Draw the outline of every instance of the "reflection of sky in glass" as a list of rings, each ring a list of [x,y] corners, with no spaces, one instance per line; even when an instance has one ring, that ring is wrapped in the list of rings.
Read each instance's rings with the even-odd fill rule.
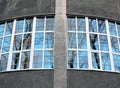
[[[16,25],[15,33],[22,33],[23,31],[24,20],[17,20]]]
[[[118,36],[120,36],[120,24],[117,24]]]
[[[116,31],[115,23],[111,22],[109,22],[109,29],[110,35],[116,35],[117,34]]]
[[[89,19],[89,32],[97,32],[97,28],[96,19]]]
[[[80,51],[78,52],[79,60],[79,68],[88,68],[88,53],[85,51]]]
[[[103,20],[98,20],[98,27],[99,33],[106,33],[106,28],[105,21]]]
[[[5,35],[7,35],[12,34],[13,24],[13,22],[8,22],[6,25]]]
[[[78,18],[77,21],[77,30],[80,31],[86,31],[85,23],[85,19],[83,18]]]
[[[114,63],[115,71],[120,71],[120,55],[114,54],[113,53],[113,57]]]
[[[46,31],[50,31],[54,30],[54,18],[48,18],[47,16],[46,21]]]
[[[5,24],[0,24],[0,36],[3,36]]]
[[[68,31],[76,31],[75,22],[75,18],[69,18],[67,19]]]
[[[111,68],[110,57],[108,53],[101,53],[102,65],[103,70],[111,70]]]
[[[43,31],[44,29],[44,18],[37,18],[36,27],[36,31]]]

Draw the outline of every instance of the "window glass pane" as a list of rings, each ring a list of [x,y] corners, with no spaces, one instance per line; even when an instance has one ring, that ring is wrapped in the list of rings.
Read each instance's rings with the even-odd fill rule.
[[[0,71],[5,71],[7,68],[8,59],[9,55],[7,54],[2,54],[0,60]]]
[[[113,54],[114,65],[115,71],[120,71],[120,55]]]
[[[105,21],[102,20],[98,20],[98,27],[99,33],[106,33],[106,28]]]
[[[46,18],[46,31],[50,31],[54,30],[54,18]]]
[[[23,31],[24,20],[17,20],[16,25],[15,33],[22,33]]]
[[[104,51],[108,51],[109,50],[108,45],[108,41],[107,36],[101,35],[99,36],[100,40],[100,50]]]
[[[32,41],[31,37],[32,39],[32,34],[30,33],[28,34],[24,34],[23,45],[23,49],[26,50],[27,49],[31,49],[31,39]]]
[[[87,45],[86,34],[80,33],[78,33],[78,48],[83,49],[87,49]]]
[[[26,19],[25,22],[25,27],[24,32],[31,32],[32,30],[33,23],[33,19]]]
[[[21,59],[21,69],[25,69],[29,68],[30,56],[30,52],[28,51],[24,51],[26,52],[22,52]]]
[[[52,33],[46,33],[45,36],[45,48],[53,48],[54,44],[54,34]]]
[[[44,66],[45,64],[44,68],[53,68],[53,50],[45,50],[44,53]]]
[[[77,25],[78,31],[86,31],[85,23],[85,19],[83,18],[77,18]]]
[[[11,69],[17,69],[19,64],[19,61],[20,53],[13,53],[12,56],[12,62]]]
[[[76,31],[76,25],[75,27],[76,23],[75,25],[76,21],[75,23],[75,18],[68,18],[67,21],[68,25],[67,23],[68,29],[68,31]]]
[[[5,35],[7,35],[12,34],[13,24],[13,22],[8,22],[6,25]]]
[[[100,64],[99,53],[94,52],[90,53],[92,54],[92,65],[94,69],[100,69]]]
[[[5,24],[0,24],[0,36],[3,36],[4,30],[4,28]]]
[[[68,48],[76,48],[76,33],[68,33]]]
[[[11,37],[4,37],[4,40],[2,50],[3,54],[5,52],[9,52],[11,40]]]
[[[88,53],[85,51],[79,51],[79,55],[78,53],[79,57],[79,68],[88,68]]]
[[[35,49],[39,49],[43,48],[43,46],[44,34],[42,33],[36,33],[35,36],[35,42],[34,47]]]
[[[14,37],[13,50],[17,51],[15,50],[21,50],[22,40],[22,35],[15,35]]]
[[[110,57],[108,53],[101,53],[102,65],[103,70],[111,70],[111,68]]]
[[[109,22],[109,27],[110,35],[116,35],[116,30],[115,23],[111,22]]]
[[[111,42],[112,52],[114,52],[118,53],[119,51],[118,39],[115,37],[109,37],[111,38]]]
[[[98,38],[97,34],[90,34],[90,43],[91,49],[96,50],[98,50],[99,49]]]
[[[42,68],[42,63],[43,55],[43,51],[41,50],[36,50],[38,51],[34,51],[33,66],[33,68]]]
[[[120,36],[120,24],[117,24],[118,36]]]
[[[97,32],[97,28],[96,19],[89,19],[89,32]]]
[[[0,38],[0,52],[1,50],[2,44],[2,40],[4,39]]]
[[[69,68],[77,68],[77,52],[78,51],[70,50],[68,52],[68,64]]]
[[[44,31],[44,18],[37,18],[36,27],[36,31]]]

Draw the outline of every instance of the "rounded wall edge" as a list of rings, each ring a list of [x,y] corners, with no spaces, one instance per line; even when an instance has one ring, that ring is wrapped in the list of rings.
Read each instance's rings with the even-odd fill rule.
[[[40,15],[48,15],[55,14],[55,0],[0,0],[0,20],[4,20],[16,18],[21,17]]]
[[[118,88],[120,85],[120,75],[119,73],[109,72],[100,71],[88,70],[78,70],[68,69],[67,71],[68,83],[67,81],[68,88],[80,88],[78,87],[83,88]]]
[[[53,82],[54,76],[53,78],[54,72],[53,70],[46,69],[48,70],[26,70],[20,71],[4,72],[0,73],[0,88],[53,88]]]
[[[67,14],[70,15],[74,15],[87,16],[92,17],[103,18],[112,20],[116,20],[119,21],[120,19],[120,0],[67,0]]]

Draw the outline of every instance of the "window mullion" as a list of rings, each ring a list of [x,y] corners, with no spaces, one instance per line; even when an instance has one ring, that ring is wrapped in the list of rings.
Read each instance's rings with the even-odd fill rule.
[[[10,71],[11,69],[12,58],[12,54],[14,41],[15,28],[16,24],[16,20],[14,20],[13,25],[11,38],[11,41],[9,54],[7,67],[7,71]]]
[[[88,56],[88,69],[92,69],[92,65],[91,52],[90,44],[89,33],[89,22],[88,17],[85,17],[86,25],[86,32],[87,40],[87,44]]]
[[[111,66],[111,70],[114,71],[114,64],[112,54],[111,39],[110,38],[109,25],[108,20],[105,20],[106,24],[107,35],[108,37],[108,41],[109,45],[108,43],[109,48],[110,58]]]

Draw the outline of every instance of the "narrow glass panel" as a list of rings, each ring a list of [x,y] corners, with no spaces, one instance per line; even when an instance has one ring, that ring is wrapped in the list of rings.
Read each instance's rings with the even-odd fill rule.
[[[54,29],[54,18],[46,18],[46,31],[53,31]]]
[[[15,33],[22,33],[23,31],[24,20],[17,20],[16,25]]]
[[[120,36],[120,24],[117,24],[118,36]]]
[[[13,50],[18,51],[16,50],[21,50],[22,40],[22,35],[15,35],[14,38],[14,44],[13,42],[14,46],[13,44]]]
[[[101,53],[102,65],[103,70],[111,70],[111,68],[110,57],[108,53]]]
[[[25,27],[24,32],[31,32],[32,30],[33,23],[33,19],[26,19],[25,22]]]
[[[99,36],[100,40],[100,50],[105,51],[109,51],[108,45],[108,41],[107,36],[101,35]]]
[[[99,53],[95,52],[90,53],[92,54],[92,65],[94,69],[100,69],[100,64]]]
[[[48,32],[50,33],[46,33],[45,36],[45,48],[53,48],[54,44],[54,33]]]
[[[37,18],[36,27],[36,31],[44,31],[44,18]]]
[[[2,50],[3,54],[5,52],[9,52],[10,49],[11,37],[4,37],[4,40]]]
[[[43,47],[44,34],[42,33],[36,33],[35,36],[35,41],[34,48],[37,49],[42,49]]]
[[[91,49],[95,50],[99,50],[98,37],[98,35],[96,34],[90,34],[90,43]]]
[[[79,51],[79,55],[78,53],[79,57],[79,68],[88,68],[88,53],[85,51]]]
[[[120,55],[113,54],[114,65],[115,71],[119,71],[120,73]]]
[[[103,20],[98,20],[98,27],[99,33],[106,33],[106,28],[105,21]]]
[[[26,34],[24,34],[23,44],[23,48],[24,50],[29,49],[31,49],[31,39],[32,41],[31,37],[32,39],[32,34],[30,33]]]
[[[11,69],[17,69],[19,64],[19,61],[20,53],[13,53],[12,56],[12,62]]]
[[[69,50],[68,53],[68,64],[69,68],[77,68],[77,51],[73,50]]]
[[[87,45],[86,34],[80,33],[78,33],[78,48],[81,49],[87,49]]]
[[[4,28],[5,24],[0,24],[0,36],[3,36],[4,30]]]
[[[77,27],[78,31],[84,31],[85,32],[86,31],[85,22],[85,18],[77,18]]]
[[[110,37],[111,41],[112,52],[114,52],[118,53],[119,51],[118,39],[115,37]]]
[[[68,48],[76,48],[76,33],[68,33]]]
[[[9,54],[2,54],[0,60],[0,71],[5,71],[7,68],[7,66]]]
[[[8,22],[6,25],[5,35],[7,35],[12,34],[13,24],[13,22]]]
[[[1,52],[2,42],[3,38],[0,38],[0,50]]]
[[[25,69],[29,68],[30,56],[30,51],[24,51],[26,52],[22,52],[21,61],[21,69]]]
[[[53,68],[53,50],[45,50],[44,53],[44,68]]]
[[[110,35],[116,35],[117,34],[116,31],[115,23],[111,22],[109,22],[109,27]]]
[[[41,50],[37,50],[35,51],[34,52],[33,64],[33,68],[42,68],[42,63],[43,55],[43,51]]]
[[[67,21],[67,25],[68,31],[76,31],[76,25],[75,27],[76,23],[75,25],[76,21],[75,23],[75,18],[68,18]]]
[[[89,19],[89,32],[97,32],[97,28],[96,19]]]

